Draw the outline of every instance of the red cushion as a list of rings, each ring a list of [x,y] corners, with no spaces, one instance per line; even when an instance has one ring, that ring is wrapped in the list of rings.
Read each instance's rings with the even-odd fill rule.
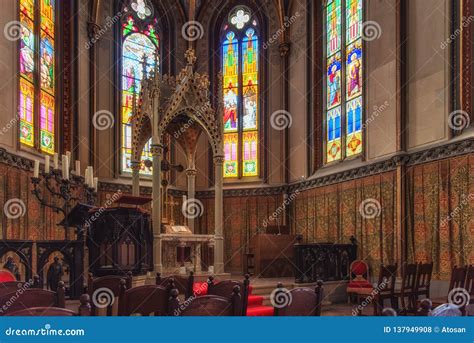
[[[362,280],[358,281],[356,280],[352,280],[354,281],[349,282],[347,286],[349,288],[373,288],[373,285],[369,282],[366,280]]]
[[[248,308],[247,311],[247,316],[272,316],[274,315],[274,311],[273,307],[269,306],[259,306],[257,307]]]
[[[364,262],[360,261],[354,261],[351,267],[351,271],[356,275],[363,275],[367,273],[367,266]]]
[[[0,282],[6,282],[17,281],[15,277],[10,271],[6,270],[0,270]]]
[[[263,304],[263,300],[264,300],[263,296],[254,295],[250,295],[249,297],[248,295],[248,307],[255,306],[260,306]]]
[[[195,282],[193,285],[193,291],[196,296],[198,296],[207,295],[208,287],[208,286],[207,282]]]

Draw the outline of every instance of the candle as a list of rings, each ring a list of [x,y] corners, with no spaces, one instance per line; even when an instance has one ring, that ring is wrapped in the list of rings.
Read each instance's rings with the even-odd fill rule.
[[[47,155],[45,157],[45,173],[49,173],[50,171],[50,157],[51,156]]]
[[[35,160],[34,163],[34,177],[37,178],[39,177],[39,170],[40,164],[39,160]]]
[[[98,189],[98,177],[94,177],[93,181],[94,185],[94,190],[97,191]]]
[[[72,160],[71,157],[71,153],[70,151],[66,151],[66,155],[68,158],[68,169],[70,169],[70,164]]]
[[[63,155],[62,158],[62,167],[63,179],[65,180],[69,180],[69,166],[68,157],[65,155]]]
[[[88,186],[90,186],[89,181],[90,175],[90,171],[89,167],[86,167],[85,172],[85,184]]]
[[[59,169],[59,157],[58,153],[55,153],[53,159],[54,168],[55,170]]]
[[[80,162],[81,161],[77,160],[75,162],[75,172],[77,176],[81,176],[81,173]]]

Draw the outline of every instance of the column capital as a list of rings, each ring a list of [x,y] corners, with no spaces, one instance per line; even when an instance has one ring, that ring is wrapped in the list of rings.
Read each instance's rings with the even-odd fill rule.
[[[154,156],[161,156],[163,154],[164,146],[163,144],[151,144],[150,150],[153,157]]]
[[[225,156],[223,155],[214,155],[213,159],[215,164],[217,165],[221,165],[223,164],[225,160]]]
[[[137,170],[140,171],[141,167],[141,161],[131,161],[130,165],[132,170],[133,171]]]
[[[196,169],[188,168],[190,169],[186,169],[186,175],[189,177],[195,177],[197,175],[197,171]]]
[[[287,57],[287,56],[289,53],[291,48],[291,44],[287,42],[286,42],[279,44],[279,48],[280,56],[283,57]]]

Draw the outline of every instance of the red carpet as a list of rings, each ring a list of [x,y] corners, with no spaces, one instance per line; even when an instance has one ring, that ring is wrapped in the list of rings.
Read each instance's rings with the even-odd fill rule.
[[[269,306],[263,306],[264,297],[257,295],[252,295],[252,286],[249,286],[249,291],[247,312],[247,316],[273,316],[274,312],[273,307]],[[202,295],[207,295],[207,283],[203,282],[195,282],[193,287],[194,291],[197,296]]]

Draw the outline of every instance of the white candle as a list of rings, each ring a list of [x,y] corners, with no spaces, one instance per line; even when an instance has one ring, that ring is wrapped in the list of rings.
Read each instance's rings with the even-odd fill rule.
[[[69,166],[68,157],[65,155],[63,155],[62,158],[62,167],[63,179],[65,180],[69,180]]]
[[[50,157],[51,156],[47,155],[45,157],[45,173],[49,173],[50,171]]]
[[[55,170],[59,169],[59,157],[58,153],[55,153],[53,159],[54,168]]]
[[[72,160],[71,157],[71,153],[70,151],[66,151],[66,155],[68,158],[68,169],[70,169],[70,164]]]
[[[186,203],[187,199],[187,196],[185,195],[182,196],[183,204]]]
[[[80,162],[81,161],[77,160],[75,162],[75,172],[77,176],[81,176],[81,169]]]
[[[85,172],[85,183],[88,187],[89,185],[90,171],[89,167],[86,167]]]
[[[34,177],[37,178],[39,177],[39,170],[40,164],[39,160],[35,160],[34,163]]]
[[[94,186],[94,190],[97,191],[98,189],[98,177],[95,177],[93,180]]]

